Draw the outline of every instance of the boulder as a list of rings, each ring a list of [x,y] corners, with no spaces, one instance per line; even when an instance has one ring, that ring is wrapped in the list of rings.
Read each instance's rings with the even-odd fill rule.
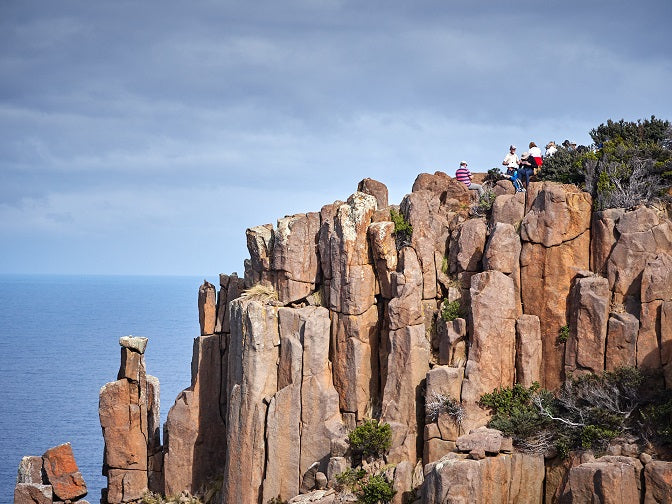
[[[385,184],[370,178],[365,178],[359,182],[357,191],[374,196],[376,199],[378,209],[385,209],[388,205],[388,190]]]
[[[119,343],[122,348],[126,348],[138,353],[144,354],[148,343],[148,338],[144,337],[135,337],[130,335],[128,336],[124,336],[119,339]]]
[[[43,460],[41,456],[24,456],[21,460],[19,464],[17,478],[17,483],[26,483],[42,485],[45,482],[43,474]]]
[[[51,485],[46,485],[34,483],[24,483],[20,482],[16,484],[14,491],[14,504],[53,504],[53,489]]]
[[[75,500],[87,495],[87,487],[76,463],[70,443],[66,443],[61,445],[51,448],[43,454],[44,468],[47,480],[53,489],[53,494],[61,500]]]
[[[490,220],[490,226],[493,227],[498,223],[503,223],[512,225],[517,229],[522,221],[525,213],[525,193],[522,192],[512,193],[513,194],[506,193],[497,196],[493,202]],[[511,190],[513,189],[512,185]]]
[[[600,502],[629,503],[640,502],[640,476],[642,469],[641,463],[636,459],[625,457],[606,456],[591,462],[584,463],[570,469],[567,483],[559,502]]]
[[[468,434],[463,435],[457,438],[456,443],[456,448],[460,451],[465,452],[469,452],[475,449],[481,449],[490,454],[495,454],[499,453],[503,443],[504,437],[501,431],[484,427],[473,430]]]
[[[438,429],[436,433],[440,439],[447,441],[455,441],[458,437],[460,433],[460,425],[455,418],[451,416],[441,404],[445,399],[451,399],[459,402],[461,388],[464,377],[464,368],[458,368],[447,366],[436,366],[427,373],[426,382],[425,405],[425,417],[426,422],[435,422]],[[432,436],[431,431],[425,430],[425,434]]]
[[[108,473],[107,504],[116,504],[136,502],[142,498],[147,492],[147,473],[144,471],[119,469],[109,469]]]
[[[618,238],[619,233],[616,229],[616,224],[620,218],[625,213],[625,209],[619,208],[615,208],[596,212],[592,214],[591,235],[591,249],[590,270],[602,276],[606,276],[607,272],[607,261],[612,250]]]
[[[474,272],[481,271],[483,254],[485,247],[487,228],[485,220],[481,219],[469,219],[462,224],[453,235],[451,239],[450,252],[450,272],[454,274],[465,272]]]
[[[410,247],[403,247],[399,254],[398,271],[392,275],[395,297],[388,303],[388,321],[390,330],[396,330],[408,326],[420,324],[424,321],[422,306],[422,289],[423,275],[418,258],[414,249]]]

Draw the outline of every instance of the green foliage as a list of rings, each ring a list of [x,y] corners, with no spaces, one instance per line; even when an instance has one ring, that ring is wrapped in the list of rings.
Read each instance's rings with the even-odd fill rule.
[[[586,449],[599,450],[603,450],[611,439],[615,438],[619,433],[619,431],[601,427],[594,425],[587,425],[581,429],[580,436],[581,444],[581,448]]]
[[[558,344],[559,343],[565,343],[569,340],[570,330],[568,325],[567,325],[560,327],[557,339]]]
[[[284,500],[281,499],[279,495],[276,497],[272,498],[267,501],[267,504],[287,504],[288,501]]]
[[[627,142],[638,143],[643,143],[647,142],[656,143],[661,143],[666,139],[669,133],[670,123],[668,121],[657,119],[652,115],[650,119],[640,120],[636,122],[627,122],[622,119],[616,123],[609,118],[606,124],[602,124],[590,131],[590,135],[594,143],[598,145],[614,140],[619,139]]]
[[[382,424],[375,419],[365,420],[365,421],[350,432],[348,438],[353,451],[361,455],[366,458],[371,457],[379,457],[388,451],[391,444],[391,429],[390,425],[386,423]]]
[[[569,149],[559,146],[557,152],[551,156],[544,159],[542,168],[538,175],[541,180],[555,181],[560,183],[580,185],[584,183],[585,177],[583,166],[586,161],[590,159],[596,159],[595,153],[588,151],[581,151],[574,149]]]
[[[479,197],[478,201],[472,208],[474,215],[481,216],[485,216],[491,209],[495,199],[496,195],[493,190],[489,187],[484,187],[483,192]]]
[[[373,475],[362,483],[360,488],[357,494],[359,503],[368,504],[389,503],[397,492],[392,488],[392,484],[382,475]]]
[[[516,384],[512,387],[500,388],[496,389],[491,393],[487,393],[482,396],[480,400],[480,404],[485,407],[490,408],[494,413],[511,414],[514,410],[529,407],[535,394],[540,390],[540,384],[534,381],[533,385],[527,388],[520,384]]]
[[[183,492],[181,495],[175,496],[167,496],[165,497],[157,493],[147,492],[142,497],[139,504],[202,504],[201,500],[188,494],[187,492]]]
[[[349,468],[345,471],[335,476],[336,482],[336,489],[340,491],[347,488],[352,491],[356,489],[358,484],[367,474],[364,469]]]
[[[400,248],[410,241],[413,231],[412,225],[410,225],[403,214],[391,207],[390,212],[390,217],[395,226],[394,232],[397,248]]]
[[[503,180],[505,178],[500,169],[496,167],[489,169],[486,175],[483,180],[484,183],[489,182],[495,185],[499,180]]]
[[[672,444],[672,390],[667,390],[657,393],[647,405],[642,410],[641,415],[643,423],[648,433],[660,441],[665,444]]]
[[[452,321],[458,318],[464,318],[464,314],[459,299],[448,303],[447,300],[442,303],[441,308],[441,316],[443,320],[448,321]]]

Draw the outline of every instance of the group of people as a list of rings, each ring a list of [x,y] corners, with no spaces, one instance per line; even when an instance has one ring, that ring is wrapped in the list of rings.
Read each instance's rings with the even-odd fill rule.
[[[506,168],[505,177],[511,180],[517,192],[525,192],[530,182],[530,177],[539,173],[543,164],[543,159],[541,150],[534,142],[530,142],[528,151],[522,154],[520,158],[516,155],[516,145],[510,145],[509,150],[502,163]],[[472,182],[473,176],[467,167],[468,165],[466,161],[461,161],[460,166],[456,171],[456,179],[466,185],[468,189],[478,191],[480,197],[483,193],[483,185]],[[545,158],[551,156],[557,151],[557,147],[552,140],[546,146]]]

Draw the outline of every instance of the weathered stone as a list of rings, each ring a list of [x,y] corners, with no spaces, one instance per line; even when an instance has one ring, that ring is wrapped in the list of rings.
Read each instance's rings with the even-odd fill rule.
[[[573,278],[581,271],[588,267],[590,235],[587,231],[576,238],[560,245],[547,248],[543,245],[524,241],[521,256],[521,265],[522,301],[525,313],[539,316],[541,325],[543,353],[543,363],[542,386],[549,389],[557,389],[563,381],[563,366],[564,344],[557,341],[560,328],[568,324],[567,317],[567,305]]]
[[[525,208],[525,193],[520,192],[512,194],[506,194],[498,195],[493,203],[490,221],[491,228],[497,223],[504,223],[512,225],[517,229],[522,221],[524,216]]]
[[[191,386],[180,393],[169,411],[165,427],[167,438],[164,449],[165,492],[169,495],[176,494],[184,490],[194,493],[223,470],[226,450],[226,437],[225,424],[220,412],[219,401],[222,365],[220,349],[220,335],[195,337],[193,346]]]
[[[308,213],[306,214],[299,214],[279,219],[273,234],[273,248],[271,256],[271,267],[275,274],[275,286],[280,302],[287,303],[299,300],[305,297],[315,289],[319,274],[318,237],[320,226],[320,217],[318,213]]]
[[[249,288],[256,284],[268,281],[271,268],[271,260],[273,248],[273,227],[271,223],[250,228],[246,230],[247,247],[250,254],[250,258],[249,269],[246,268],[245,283],[246,288]]]
[[[382,402],[382,421],[389,423],[392,429],[392,444],[387,459],[391,464],[405,460],[415,462],[422,443],[422,435],[424,428],[421,391],[421,385],[429,368],[430,346],[425,336],[425,326],[421,324],[390,331],[390,352],[388,357],[387,376]]]
[[[616,224],[620,218],[625,213],[625,209],[619,208],[615,208],[593,213],[592,217],[591,232],[591,249],[590,270],[598,274],[606,277],[607,269],[607,261],[612,249],[618,238],[618,232],[616,229]]]
[[[565,356],[565,372],[574,374],[593,373],[600,374],[604,369],[608,320],[611,296],[607,279],[602,277],[590,276],[576,279],[572,293],[572,300],[570,308],[570,335],[566,345]]]
[[[485,251],[483,257],[483,270],[496,270],[506,274],[511,274],[519,270],[519,259],[521,248],[520,238],[516,232],[513,225],[499,222],[494,227],[486,244]]]
[[[163,455],[161,441],[160,393],[160,386],[158,378],[150,375],[146,375],[147,399],[147,441],[148,463],[148,486],[150,491],[165,494],[163,470]]]
[[[316,475],[318,472],[319,467],[319,463],[315,462],[304,472],[302,477],[300,489],[301,493],[308,493],[316,488]]]
[[[279,336],[278,331],[277,308],[266,306],[257,301],[240,299],[231,302],[231,334],[228,353],[228,393],[229,401],[227,421],[227,452],[222,493],[223,501],[258,502],[263,480],[266,455],[264,430],[268,405],[264,400],[277,392],[277,369]]]
[[[349,461],[344,457],[340,456],[338,457],[331,457],[328,464],[327,471],[327,478],[329,482],[335,481],[335,477],[340,474],[346,471],[350,466]]]
[[[385,184],[370,178],[365,178],[359,182],[357,191],[374,196],[376,199],[378,209],[385,209],[388,205],[388,190]]]
[[[324,224],[320,233],[320,256],[329,258],[330,264],[327,278],[330,278],[329,289],[329,308],[334,311],[354,315],[364,313],[374,304],[377,284],[373,267],[369,262],[369,250],[367,230],[376,207],[376,199],[372,196],[358,192],[351,196],[346,203],[339,206],[331,224]]]
[[[135,351],[133,351],[128,348],[122,347],[121,350],[121,362],[119,371],[117,377],[118,380],[123,379],[128,379],[132,381],[139,382],[141,369],[144,368],[143,355]]]
[[[647,463],[644,469],[644,484],[645,492],[643,504],[672,503],[672,462],[664,461],[652,461]]]
[[[511,387],[514,383],[515,375],[516,313],[513,282],[509,277],[498,271],[487,271],[473,276],[471,290],[471,323],[469,356],[467,360],[461,398],[466,411],[466,417],[462,427],[467,430],[485,425],[490,414],[478,405],[481,395],[499,387]]]
[[[666,388],[671,389],[672,387],[672,301],[664,301],[661,306],[660,326],[661,344],[661,360]]]
[[[289,500],[287,504],[334,504],[336,501],[336,494],[334,489],[327,489],[325,490],[317,490],[304,494],[299,495]]]
[[[53,493],[52,486],[35,483],[28,483],[20,482],[16,484],[14,491],[14,504],[52,504],[53,500]]]
[[[661,252],[669,252],[672,248],[672,223],[667,219],[661,219],[653,209],[642,206],[630,212],[626,212],[620,217],[615,226],[618,233],[618,238],[609,255],[606,268],[610,287],[614,293],[613,302],[629,305],[629,298],[640,300],[642,275],[648,260]]]
[[[606,371],[613,371],[617,368],[627,366],[632,367],[636,366],[636,345],[639,326],[639,321],[633,314],[625,313],[611,313],[608,322],[605,367]]]
[[[513,453],[511,461],[511,475],[509,497],[509,502],[513,504],[541,503],[544,493],[544,475],[545,469],[543,456],[539,455],[518,453]]]
[[[436,271],[434,255],[438,247],[434,221],[440,204],[438,198],[429,191],[424,190],[407,194],[400,205],[400,211],[413,228],[410,244],[416,252],[421,272],[421,298],[430,299],[436,297]],[[445,240],[442,247],[445,251]]]
[[[119,343],[122,348],[126,348],[132,350],[141,354],[144,354],[148,342],[148,338],[144,337],[135,337],[130,335],[128,336],[124,336],[119,339]]]
[[[105,443],[104,461],[109,468],[128,469],[134,469],[142,471],[147,471],[147,445],[146,432],[143,431],[141,406],[139,402],[140,393],[138,384],[124,379],[106,384],[100,389],[99,408],[99,415]]]
[[[395,292],[395,297],[388,303],[388,321],[390,330],[396,330],[408,326],[420,324],[424,321],[422,306],[422,288],[423,276],[417,256],[413,248],[409,247],[403,247],[399,254],[398,271],[392,275]]]
[[[201,333],[201,335],[207,335],[215,333],[216,313],[216,290],[214,285],[204,280],[204,284],[199,287],[198,300],[199,321]]]
[[[392,480],[392,486],[396,493],[392,500],[391,499],[390,504],[404,504],[408,502],[413,486],[413,473],[414,467],[409,461],[401,461],[394,469],[394,474]]]
[[[41,485],[45,482],[43,475],[43,459],[39,456],[24,456],[21,460],[19,464],[17,478],[17,483],[27,483]]]
[[[387,299],[391,299],[394,295],[391,279],[392,273],[396,271],[397,265],[397,253],[394,232],[395,225],[391,222],[377,222],[371,224],[368,229],[368,234],[377,277],[380,285],[380,292],[382,296]]]
[[[640,475],[642,468],[641,464],[638,460],[625,457],[613,457],[607,456],[592,462],[585,463],[570,469],[567,484],[559,502],[598,502],[631,503],[640,502]]]
[[[481,447],[477,447],[469,451],[468,457],[471,459],[476,460],[481,460],[485,458],[486,454],[485,450]]]
[[[116,504],[127,503],[140,500],[148,490],[147,483],[147,475],[146,471],[118,469],[110,469],[108,475],[108,483],[107,500],[108,504]]]
[[[425,408],[425,415],[427,423],[436,421],[439,430],[440,436],[443,440],[455,441],[460,433],[460,426],[453,417],[446,412],[444,407],[439,406],[446,399],[450,399],[459,401],[462,383],[464,376],[464,368],[458,368],[447,366],[438,366],[427,372],[426,383]]]
[[[469,219],[463,223],[453,235],[451,239],[450,252],[450,272],[454,274],[460,273],[464,271],[471,272],[481,271],[483,254],[485,247],[487,229],[487,225],[483,219]]]
[[[564,185],[553,182],[544,182],[533,202],[531,209],[525,216],[521,225],[521,239],[525,241],[542,244],[546,247],[552,247],[573,240],[590,228],[592,199],[588,193],[582,191],[574,185]]]
[[[429,439],[425,439],[423,454],[423,464],[426,465],[432,462],[435,462],[451,452],[455,451],[456,446],[454,441],[446,440],[439,438],[431,438]]]
[[[540,322],[538,317],[534,315],[522,315],[516,321],[516,381],[525,387],[529,387],[535,382],[541,382],[542,364],[542,346]]]
[[[484,427],[481,427],[457,438],[456,443],[456,448],[460,451],[465,452],[469,452],[476,449],[482,449],[486,452],[492,454],[496,454],[500,451],[504,437],[501,431]]]
[[[439,316],[436,321],[436,325],[439,355],[439,364],[461,367],[465,366],[467,355],[466,351],[467,329],[466,319],[461,318],[457,318],[451,321],[444,320]]]
[[[315,476],[315,488],[318,490],[326,489],[328,482],[327,478],[325,474],[321,472],[317,472]]]
[[[70,443],[66,443],[61,445],[51,448],[43,454],[44,468],[47,480],[53,488],[53,492],[55,496],[62,500],[74,500],[87,495],[87,487],[76,463]]]
[[[372,398],[378,396],[379,386],[377,378],[379,374],[378,367],[378,351],[379,331],[378,308],[374,305],[361,315],[349,315],[334,313],[332,317],[331,344],[334,385],[340,397],[340,406],[342,410],[356,414],[357,418],[362,419]]]

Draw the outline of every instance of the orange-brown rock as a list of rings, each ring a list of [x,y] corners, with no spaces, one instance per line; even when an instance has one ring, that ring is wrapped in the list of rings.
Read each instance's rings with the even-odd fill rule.
[[[87,494],[87,487],[76,463],[70,443],[67,443],[51,448],[43,454],[44,469],[48,482],[53,488],[53,494],[61,500],[75,500],[84,496]]]
[[[672,502],[672,462],[666,461],[650,461],[644,468],[644,483],[645,493],[643,503],[648,504],[668,503]]]
[[[360,315],[351,315],[336,313],[332,314],[331,335],[331,360],[333,368],[333,381],[340,398],[340,407],[343,411],[354,413],[357,419],[363,419],[372,398],[379,395],[379,384],[378,380],[379,372],[379,338],[380,326],[378,309],[376,305],[372,305],[366,312]]]
[[[483,256],[483,270],[497,270],[510,276],[514,282],[514,290],[517,314],[521,316],[522,310],[520,288],[520,253],[522,248],[519,235],[512,224],[499,222],[494,225],[487,240]]]
[[[220,274],[220,288],[217,303],[217,315],[215,327],[215,333],[226,333],[230,332],[230,328],[228,306],[229,301],[238,298],[241,294],[244,288],[242,279],[239,279],[235,272],[230,275]]]
[[[446,410],[440,403],[447,399],[459,401],[462,383],[464,378],[464,367],[436,366],[427,373],[425,399],[425,421],[437,426],[436,434],[429,437],[437,437],[444,441],[455,441],[460,434],[460,424]],[[427,462],[437,460],[441,457],[426,458]],[[425,429],[426,434],[434,431]],[[428,441],[427,435],[424,441]]]
[[[204,485],[221,473],[224,467],[226,448],[226,435],[224,419],[221,417],[219,403],[219,390],[221,382],[222,358],[220,352],[220,335],[211,335],[195,338],[193,348],[191,386],[180,393],[169,411],[165,427],[166,437],[164,452],[165,491],[167,495],[175,495],[184,490],[195,493]]]
[[[142,498],[147,492],[147,475],[145,471],[117,469],[109,469],[108,474],[108,479],[107,500],[108,504],[119,504],[123,503],[136,502]]]
[[[636,345],[639,326],[639,320],[634,315],[624,312],[622,313],[611,313],[608,322],[607,340],[605,362],[605,370],[612,371],[620,367],[636,367]]]
[[[320,214],[313,212],[305,214],[299,214],[283,218],[278,220],[276,229],[273,233],[273,246],[271,256],[271,268],[274,272],[275,286],[280,302],[287,303],[302,299],[315,290],[318,279],[319,269],[318,247],[317,243],[320,226]]]
[[[53,489],[51,485],[46,485],[34,483],[22,483],[20,482],[16,484],[14,491],[14,504],[53,504]]]
[[[44,484],[42,473],[43,469],[43,458],[39,456],[23,456],[19,464],[17,476],[17,483]]]
[[[590,272],[585,272],[583,278],[577,278],[574,285],[570,307],[570,335],[566,345],[565,362],[565,372],[574,374],[589,373],[600,374],[604,369],[608,321],[611,296],[607,279],[602,277],[590,276]]]
[[[591,247],[590,270],[602,276],[606,276],[607,272],[607,261],[612,249],[618,238],[618,232],[616,229],[616,224],[620,218],[625,213],[625,209],[619,208],[614,208],[593,213],[591,228]]]
[[[201,335],[207,335],[215,333],[216,315],[216,309],[217,305],[216,298],[216,290],[214,285],[204,280],[204,282],[199,289],[198,298],[198,304],[199,320]]]
[[[273,250],[273,228],[272,223],[253,227],[246,230],[247,247],[250,255],[249,265],[245,271],[245,287],[249,288],[256,284],[270,282],[271,259]]]
[[[396,271],[397,263],[397,252],[394,234],[395,225],[391,222],[377,222],[371,224],[368,229],[368,234],[375,268],[377,277],[380,287],[380,292],[383,298],[391,299],[394,295],[391,279],[392,273]]]
[[[457,274],[463,272],[477,272],[482,270],[482,260],[486,242],[487,226],[485,220],[481,219],[470,219],[462,223],[453,235],[450,246],[450,273]]]
[[[513,194],[503,194],[496,197],[493,203],[490,221],[491,226],[497,223],[503,223],[510,224],[517,228],[522,221],[525,211],[525,193],[521,192],[517,192]]]
[[[490,415],[478,405],[481,395],[499,387],[513,387],[515,377],[516,311],[513,280],[499,271],[492,270],[476,274],[472,277],[471,294],[470,345],[461,398],[466,411],[466,417],[462,427],[467,430],[485,425]]]
[[[538,317],[534,315],[522,315],[516,321],[516,382],[521,384],[525,387],[530,387],[535,382],[541,382],[542,364],[542,346],[540,322]]]
[[[256,502],[260,500],[266,457],[265,423],[268,405],[266,401],[277,392],[277,369],[279,336],[278,331],[277,308],[265,305],[257,301],[240,298],[231,302],[231,333],[228,349],[228,376],[227,452],[222,499],[227,502]]]
[[[388,304],[388,322],[390,330],[394,330],[413,325],[421,324],[424,320],[422,305],[422,297],[423,273],[418,258],[414,249],[410,247],[403,247],[399,253],[398,272],[392,273],[392,278],[395,296]]]
[[[572,468],[569,472],[568,482],[560,499],[561,503],[608,502],[620,503],[624,504],[640,502],[642,464],[639,460],[627,457],[606,456],[598,459],[593,462],[588,462]]]
[[[387,459],[391,463],[397,463],[405,460],[415,463],[422,449],[422,438],[424,427],[424,413],[422,406],[421,386],[429,369],[430,345],[426,338],[424,324],[400,328],[389,333],[390,349],[387,364],[387,377],[383,394],[381,420],[390,424],[392,431],[392,443]]]
[[[439,357],[439,364],[463,367],[467,359],[467,351],[466,347],[467,341],[467,327],[466,320],[462,318],[457,318],[451,321],[447,321],[438,315],[436,323]]]

